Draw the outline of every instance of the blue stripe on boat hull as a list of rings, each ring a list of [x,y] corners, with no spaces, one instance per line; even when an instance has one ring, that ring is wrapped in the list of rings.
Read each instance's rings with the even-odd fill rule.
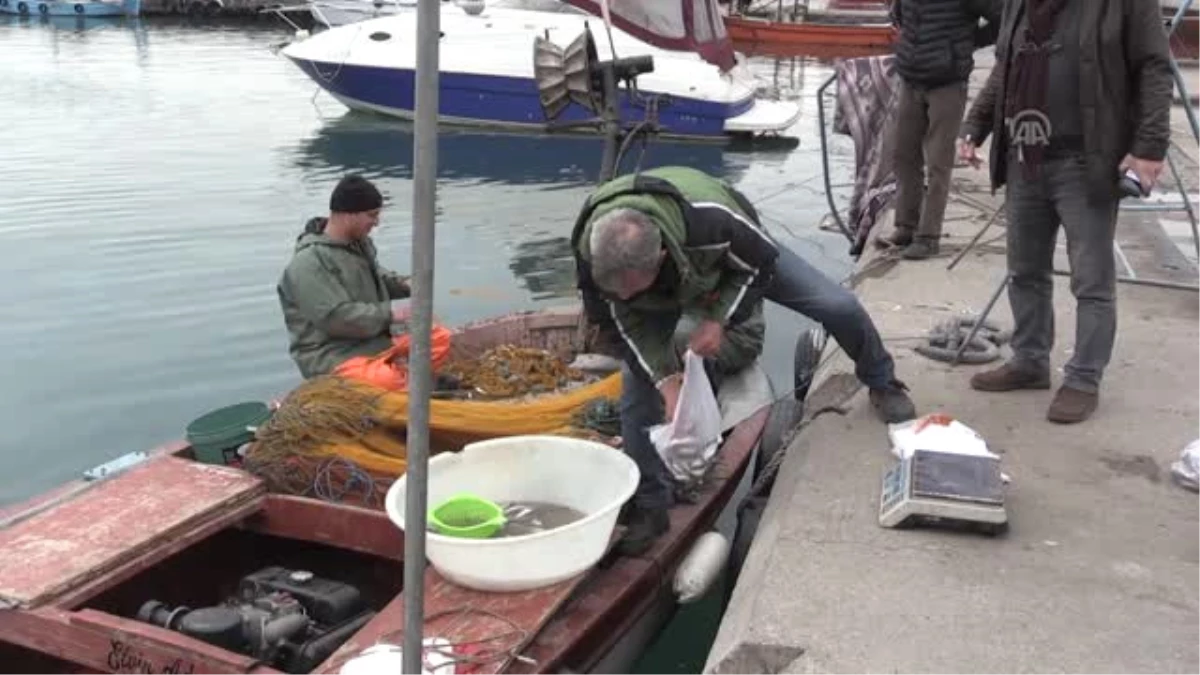
[[[532,79],[455,73],[440,73],[439,111],[440,117],[501,126],[544,126],[546,121],[540,106],[537,89]],[[401,111],[412,115],[415,71],[409,70],[292,59],[294,63],[321,87],[340,99],[361,102],[378,111]],[[738,115],[753,106],[753,98],[729,104],[673,97],[659,102],[658,119],[665,135],[723,137],[725,119]],[[619,111],[623,121],[630,124],[640,122],[645,116],[643,109],[632,106],[623,95]],[[555,123],[587,120],[594,117],[579,105],[570,104]]]

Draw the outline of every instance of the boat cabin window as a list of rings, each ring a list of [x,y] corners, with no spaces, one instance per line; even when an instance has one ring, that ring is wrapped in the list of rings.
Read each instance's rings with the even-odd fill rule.
[[[393,36],[389,33],[381,31],[370,33],[369,37],[371,40],[380,42],[389,40]]]

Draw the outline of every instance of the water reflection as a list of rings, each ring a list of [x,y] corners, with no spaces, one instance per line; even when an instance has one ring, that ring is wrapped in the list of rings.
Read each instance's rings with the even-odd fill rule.
[[[603,142],[599,137],[513,133],[491,133],[444,130],[439,134],[438,149],[439,175],[444,178],[517,185],[593,183],[597,179]],[[368,114],[350,112],[325,123],[311,136],[296,145],[293,162],[308,175],[355,170],[391,178],[410,178],[412,172],[413,138],[411,125]],[[682,164],[735,180],[748,162],[728,159],[726,148],[713,144],[668,142],[654,138],[643,151],[641,141],[634,142],[624,158],[623,170],[632,170],[639,161],[642,169],[671,164]]]
[[[297,374],[288,357],[274,287],[303,217],[324,212],[335,180],[350,169],[380,175],[380,187],[394,199],[377,239],[382,261],[403,271],[409,269],[412,131],[398,121],[346,112],[343,106],[323,99],[314,113],[312,82],[268,47],[289,33],[277,23],[152,17],[79,21],[0,16],[0,42],[14,58],[0,59],[0,116],[18,142],[4,145],[4,170],[38,179],[0,186],[0,245],[14,252],[0,282],[0,302],[9,318],[0,337],[0,368],[10,386],[0,386],[0,504],[51,486],[103,461],[180,436],[188,421],[208,410],[242,400],[278,395],[296,384]],[[566,237],[597,176],[601,139],[459,132],[442,136],[436,276],[437,314],[450,325],[555,303],[573,296],[573,263]],[[642,165],[687,164],[728,178],[754,200],[777,234],[825,270],[843,258],[844,241],[814,229],[825,207],[813,91],[829,72],[809,62],[756,60],[750,66],[785,96],[799,98],[805,105],[790,146],[735,148],[654,141]],[[781,336],[773,363],[789,364],[796,327],[790,315],[771,318],[768,334]],[[848,138],[833,136],[835,183],[845,183],[854,157]]]
[[[568,237],[549,237],[524,241],[517,244],[509,268],[530,294],[535,302],[555,298],[573,298],[575,294],[575,264]]]
[[[61,54],[60,41],[83,42],[98,33],[114,33],[122,31],[129,32],[136,51],[136,60],[139,66],[144,66],[148,60],[150,47],[147,29],[139,17],[111,16],[53,16],[31,15],[0,15],[0,24],[14,24],[28,30],[33,29],[45,31],[49,38],[53,59],[57,63]]]

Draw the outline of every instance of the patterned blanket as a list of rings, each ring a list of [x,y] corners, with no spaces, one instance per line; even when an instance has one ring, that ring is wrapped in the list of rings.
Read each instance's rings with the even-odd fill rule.
[[[893,150],[894,113],[898,99],[899,81],[894,69],[894,55],[844,59],[836,65],[837,102],[833,124],[833,132],[851,136],[855,146],[855,172],[854,187],[846,225],[854,236],[851,255],[860,256],[870,232],[882,212],[890,203],[896,190]]]

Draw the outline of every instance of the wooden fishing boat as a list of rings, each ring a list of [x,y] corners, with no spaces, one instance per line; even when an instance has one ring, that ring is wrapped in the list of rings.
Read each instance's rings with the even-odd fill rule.
[[[124,456],[40,497],[0,512],[0,672],[332,673],[376,642],[401,645],[403,626],[403,535],[381,510],[273,492],[261,478],[239,468],[198,462],[185,441]],[[773,410],[792,409],[795,400],[786,394],[777,405],[767,376],[757,365],[723,383],[720,398],[725,435],[714,473],[694,501],[671,510],[671,531],[641,557],[608,557],[586,574],[548,588],[516,594],[481,593],[452,585],[430,567],[425,576],[425,635],[441,635],[456,644],[457,672],[624,672],[677,607],[672,580],[685,556],[728,506],[757,449],[773,450],[780,440],[763,437]],[[454,350],[468,355],[502,343],[545,348],[563,357],[589,350],[576,307],[518,314],[466,326],[455,331]]]
[[[725,20],[726,29],[738,49],[750,53],[782,56],[805,55],[849,57],[873,55],[890,51],[896,34],[888,23],[827,22],[804,20],[791,21],[728,15]]]

